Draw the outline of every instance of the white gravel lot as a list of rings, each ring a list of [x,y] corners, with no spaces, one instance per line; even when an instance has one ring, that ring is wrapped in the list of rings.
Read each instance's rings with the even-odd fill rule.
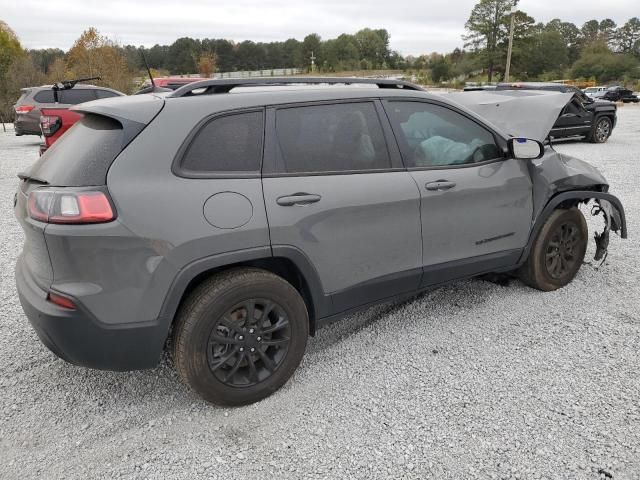
[[[400,305],[377,307],[320,331],[310,342],[305,359],[291,382],[273,396],[250,407],[227,409],[211,406],[184,387],[166,361],[155,370],[127,373],[100,372],[74,367],[56,358],[36,339],[20,307],[12,274],[23,236],[11,209],[17,174],[37,158],[38,138],[0,133],[0,300],[0,479],[185,478],[239,479],[246,478],[393,478],[440,479],[493,478],[640,479],[640,192],[640,105],[619,108],[619,123],[607,145],[567,142],[557,149],[589,161],[601,169],[626,207],[630,240],[612,236],[608,261],[599,269],[585,264],[574,283],[554,293],[540,293],[514,280],[506,287],[479,280],[458,282]]]

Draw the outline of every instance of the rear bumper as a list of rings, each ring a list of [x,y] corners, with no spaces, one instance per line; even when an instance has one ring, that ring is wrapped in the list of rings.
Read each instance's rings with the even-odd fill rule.
[[[16,283],[21,305],[33,328],[44,345],[60,358],[72,364],[96,369],[122,371],[151,368],[157,365],[166,337],[166,331],[157,324],[143,324],[108,326],[99,322],[77,300],[78,309],[74,310],[65,309],[47,301],[47,292],[43,291],[32,279],[21,257],[16,266]]]
[[[32,119],[23,116],[17,115],[14,124],[14,130],[16,135],[36,135],[40,136],[42,135],[39,124],[40,123],[32,121]]]

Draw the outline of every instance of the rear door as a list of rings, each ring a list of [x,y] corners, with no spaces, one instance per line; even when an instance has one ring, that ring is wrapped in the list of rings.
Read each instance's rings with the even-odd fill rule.
[[[270,109],[267,118],[267,140],[263,172],[263,187],[272,245],[276,255],[279,248],[293,248],[305,255],[319,275],[325,296],[331,298],[335,313],[417,288],[421,272],[421,238],[419,214],[419,192],[410,174],[403,169],[397,150],[388,151],[389,126],[377,100],[298,105]]]
[[[423,237],[423,286],[510,266],[516,263],[528,238],[532,220],[532,184],[524,161],[507,158],[491,132],[470,118],[445,106],[421,101],[397,100],[384,103],[400,146],[403,158],[421,193],[421,213]]]

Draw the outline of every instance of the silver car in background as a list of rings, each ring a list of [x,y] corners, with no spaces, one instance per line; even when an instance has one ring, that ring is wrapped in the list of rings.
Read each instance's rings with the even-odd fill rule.
[[[583,93],[589,97],[594,98],[600,98],[604,95],[608,88],[607,86],[597,86],[593,87],[589,87],[583,90]]]
[[[76,85],[71,89],[58,91],[58,101],[56,102],[51,84],[37,87],[30,87],[21,89],[22,94],[14,106],[15,114],[15,132],[17,136],[26,135],[41,135],[40,126],[40,112],[42,108],[63,108],[95,100],[103,99],[126,95],[116,90],[92,85]]]

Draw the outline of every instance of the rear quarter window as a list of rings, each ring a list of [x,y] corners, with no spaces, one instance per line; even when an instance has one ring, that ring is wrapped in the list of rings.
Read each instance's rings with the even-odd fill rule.
[[[24,101],[29,95],[30,94],[30,90],[22,91],[22,92],[20,96],[16,102],[17,105]]]
[[[55,103],[54,100],[53,90],[44,90],[43,91],[37,92],[34,96],[34,100],[38,103]]]
[[[188,177],[190,174],[199,175],[240,172],[238,173],[260,172],[264,129],[264,115],[263,110],[229,114],[213,118],[200,127],[184,152],[180,164],[180,172]]]
[[[87,114],[73,126],[41,156],[29,171],[29,175],[45,180],[54,186],[79,186],[104,185],[109,167],[123,148],[124,137],[122,125],[113,119],[103,116]]]

